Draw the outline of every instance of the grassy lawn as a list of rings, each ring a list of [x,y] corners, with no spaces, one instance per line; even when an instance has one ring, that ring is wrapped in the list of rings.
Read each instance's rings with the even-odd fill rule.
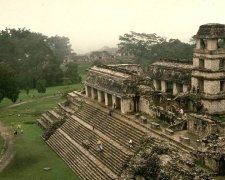
[[[15,148],[16,154],[14,160],[10,164],[0,175],[0,179],[7,180],[59,180],[63,179],[68,180],[75,180],[79,179],[71,170],[45,143],[41,137],[42,131],[36,124],[36,119],[40,117],[42,113],[52,108],[56,107],[57,103],[64,100],[61,96],[55,96],[51,98],[41,98],[41,97],[53,95],[59,90],[63,93],[69,90],[74,90],[80,87],[80,85],[74,85],[70,86],[64,86],[52,88],[48,89],[46,94],[38,94],[32,90],[28,96],[23,91],[20,95],[20,98],[23,98],[27,100],[35,100],[28,103],[22,104],[22,105],[10,108],[0,108],[0,121],[4,123],[7,126],[12,127],[12,125],[16,125],[20,124],[24,132],[23,134],[19,134],[15,137],[16,139]],[[47,171],[42,170],[46,167],[51,167],[51,170]],[[35,99],[31,95],[36,95]]]
[[[26,92],[22,90],[16,103],[18,103],[29,100],[35,100],[42,97],[51,96],[63,93],[72,91],[76,89],[80,89],[81,88],[81,84],[75,84],[71,85],[59,86],[52,87],[48,87],[46,91],[46,93],[38,93],[36,89],[34,89],[30,90],[29,94],[26,94]],[[5,98],[0,104],[0,111],[1,109],[1,108],[6,106],[14,104],[10,101],[11,100]]]

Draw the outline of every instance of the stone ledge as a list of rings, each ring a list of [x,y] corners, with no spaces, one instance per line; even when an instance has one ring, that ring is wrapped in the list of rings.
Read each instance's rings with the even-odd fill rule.
[[[174,131],[170,129],[166,128],[165,131],[166,134],[169,135],[174,135]]]
[[[156,129],[160,129],[160,124],[153,122],[149,123],[151,124],[151,128]]]
[[[180,136],[179,138],[181,142],[185,143],[190,144],[190,138],[184,136]]]

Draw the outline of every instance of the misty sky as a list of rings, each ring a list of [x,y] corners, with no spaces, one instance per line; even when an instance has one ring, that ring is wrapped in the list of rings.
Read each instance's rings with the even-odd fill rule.
[[[177,38],[187,43],[191,37],[197,32],[199,25],[207,23],[218,23],[225,24],[225,0],[0,0],[0,21],[1,29],[7,28],[20,28],[25,27],[33,31],[42,33],[49,36],[59,35],[69,37],[74,51],[78,53],[83,53],[101,48],[103,46],[109,46],[116,47],[119,36],[132,31],[150,33],[157,33],[158,35],[170,38]]]

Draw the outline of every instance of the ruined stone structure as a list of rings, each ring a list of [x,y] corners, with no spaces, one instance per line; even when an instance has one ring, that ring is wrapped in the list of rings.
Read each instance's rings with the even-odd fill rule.
[[[225,76],[224,72],[225,68],[225,45],[224,47],[225,39],[225,25],[219,24],[208,24],[200,26],[200,27],[198,32],[196,36],[196,47],[194,51],[193,61],[192,82],[192,87],[199,88],[202,94],[202,101],[204,106],[208,111],[210,113],[221,112],[225,112]]]
[[[45,130],[44,137],[47,143],[82,179],[118,179],[122,174],[122,179],[128,177],[136,178],[137,174],[133,172],[127,173],[131,169],[138,172],[139,178],[152,177],[150,173],[140,175],[140,168],[146,169],[143,164],[147,166],[148,162],[144,160],[153,158],[158,161],[155,165],[160,169],[154,177],[165,177],[171,179],[184,179],[211,178],[196,167],[195,160],[199,159],[216,174],[224,175],[223,167],[225,167],[224,152],[218,149],[212,152],[211,148],[203,148],[202,143],[204,138],[216,133],[219,139],[225,136],[225,126],[223,122],[219,122],[211,118],[211,114],[225,114],[225,68],[225,49],[224,45],[225,31],[225,25],[217,24],[201,25],[196,36],[196,47],[194,51],[193,63],[182,60],[161,59],[150,65],[146,71],[140,65],[134,64],[100,65],[92,67],[88,70],[83,92],[72,92],[68,94],[67,101],[59,104],[58,108],[44,114],[38,122]],[[147,143],[144,147],[139,148],[140,143],[146,133],[151,137],[151,143]],[[97,152],[95,146],[98,140],[103,141],[104,153]],[[129,149],[128,141],[133,140],[134,149]],[[170,144],[165,148],[158,147],[165,142]],[[186,161],[182,157],[185,153],[190,161]],[[135,160],[136,164],[127,162]],[[221,149],[225,144],[221,144]]]
[[[176,95],[179,93],[185,93],[189,91],[190,91],[191,78],[191,74],[192,68],[191,62],[187,61],[167,60],[162,60],[154,63],[149,67],[148,71],[148,75],[153,81],[155,89],[162,92],[167,93],[173,93],[171,94]]]
[[[139,106],[140,100],[139,91],[138,91],[141,87],[138,85],[149,87],[151,82],[147,79],[143,79],[143,69],[138,65],[118,65],[108,66],[103,65],[99,66],[95,66],[91,68],[88,73],[87,78],[85,82],[85,88],[86,96],[91,98],[112,108],[116,109],[120,109],[123,114],[131,112],[140,112]],[[127,70],[129,68],[132,70]]]

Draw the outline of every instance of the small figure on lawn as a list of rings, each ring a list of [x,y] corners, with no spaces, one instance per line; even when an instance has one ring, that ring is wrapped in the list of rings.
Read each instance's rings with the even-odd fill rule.
[[[17,130],[14,130],[13,134],[16,135],[17,135],[18,131],[17,133]]]

